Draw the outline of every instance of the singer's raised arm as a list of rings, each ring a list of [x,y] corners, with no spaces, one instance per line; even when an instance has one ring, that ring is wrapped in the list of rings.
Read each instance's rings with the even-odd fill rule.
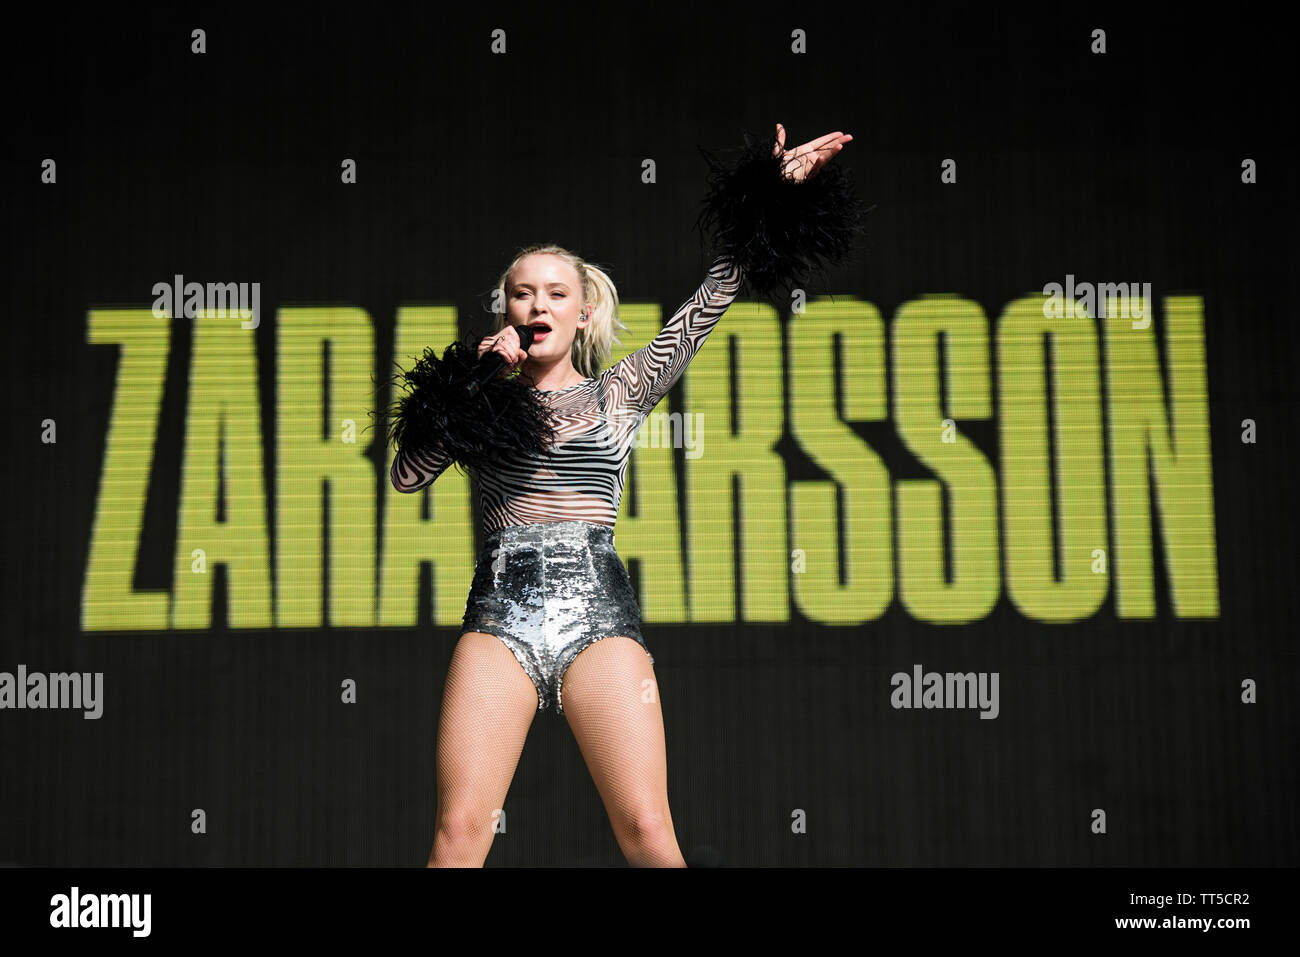
[[[646,345],[622,359],[611,368],[611,373],[622,381],[625,398],[622,403],[624,408],[645,417],[673,386],[736,296],[741,282],[740,266],[726,256],[714,260],[705,280],[695,293],[680,306],[655,337]]]

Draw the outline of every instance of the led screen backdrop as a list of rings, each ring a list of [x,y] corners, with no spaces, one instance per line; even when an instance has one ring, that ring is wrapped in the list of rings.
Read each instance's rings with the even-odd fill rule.
[[[855,134],[839,158],[872,210],[855,257],[780,307],[740,295],[637,439],[616,536],[641,604],[665,713],[673,823],[688,862],[761,865],[1255,865],[1295,863],[1294,327],[1283,285],[1294,273],[1295,151],[1265,39],[1217,31],[1208,67],[1194,25],[1062,17],[999,23],[973,7],[932,22],[889,13],[853,31],[829,9],[775,19],[654,11],[568,18],[410,8],[385,14],[202,16],[166,9],[37,30],[5,66],[29,93],[6,132],[8,289],[5,626],[0,658],[0,861],[28,865],[422,865],[432,841],[439,699],[480,543],[475,480],[452,469],[420,494],[397,494],[377,419],[393,373],[425,348],[489,326],[488,300],[500,271],[526,243],[556,241],[606,268],[618,286],[626,329],[613,361],[644,345],[703,280],[709,259],[692,227],[705,186],[702,156],[782,121],[793,145],[835,129]],[[571,732],[552,709],[534,720],[488,865],[615,864],[623,860]]]

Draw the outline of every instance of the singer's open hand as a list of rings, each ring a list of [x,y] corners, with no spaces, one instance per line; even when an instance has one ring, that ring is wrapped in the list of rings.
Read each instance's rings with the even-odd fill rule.
[[[478,344],[478,356],[480,360],[489,350],[498,353],[506,359],[507,366],[501,371],[500,375],[507,375],[528,357],[528,353],[521,348],[518,333],[512,326],[507,326],[504,330],[493,336],[486,337]]]
[[[788,180],[798,183],[810,178],[842,149],[844,145],[853,139],[852,135],[839,132],[829,133],[791,150],[784,150],[785,134],[784,128],[779,122],[776,126],[777,134],[777,142],[774,146],[772,156],[782,156],[782,173]]]

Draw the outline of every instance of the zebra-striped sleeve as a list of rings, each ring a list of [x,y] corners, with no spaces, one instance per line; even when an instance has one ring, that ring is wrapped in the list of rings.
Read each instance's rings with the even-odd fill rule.
[[[400,449],[394,458],[390,472],[390,478],[396,491],[411,493],[419,490],[433,483],[451,463],[450,459],[438,449],[420,454]]]
[[[648,344],[616,363],[612,371],[626,388],[625,407],[646,416],[667,393],[680,377],[722,315],[736,296],[741,280],[740,267],[729,259],[722,256],[713,262],[705,280],[692,297],[685,301]]]

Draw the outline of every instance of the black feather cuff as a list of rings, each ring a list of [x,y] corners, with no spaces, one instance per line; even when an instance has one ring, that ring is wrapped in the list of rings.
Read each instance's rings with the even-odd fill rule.
[[[412,368],[393,378],[403,380],[408,391],[393,401],[388,410],[387,438],[390,445],[428,454],[442,453],[463,470],[489,468],[504,460],[523,454],[545,454],[556,440],[551,410],[531,387],[531,379],[524,373],[492,377],[476,395],[468,395],[465,388],[478,368],[477,339],[471,336],[450,344],[440,358],[428,347]]]
[[[714,255],[726,255],[736,262],[752,291],[765,298],[806,286],[810,272],[823,272],[825,265],[843,263],[851,249],[855,235],[863,231],[863,220],[867,211],[855,193],[847,171],[832,160],[803,182],[795,183],[782,176],[781,157],[771,155],[777,141],[775,132],[763,139],[745,131],[745,144],[732,166],[721,164],[706,150],[700,149],[709,165],[708,190],[696,227],[711,236]]]

